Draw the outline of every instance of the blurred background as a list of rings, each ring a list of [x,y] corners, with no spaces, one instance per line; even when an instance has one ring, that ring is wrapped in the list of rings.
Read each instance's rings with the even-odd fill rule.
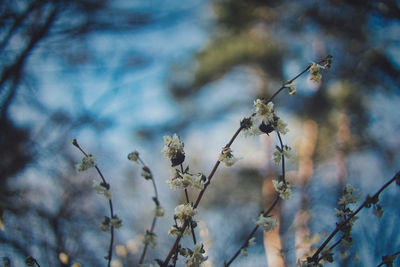
[[[240,0],[142,1],[114,0],[2,0],[0,6],[0,219],[0,265],[23,266],[25,257],[31,255],[43,266],[70,266],[78,262],[84,266],[104,266],[109,234],[99,231],[98,225],[107,213],[107,202],[92,189],[92,179],[99,179],[93,169],[79,174],[74,167],[83,157],[70,142],[76,137],[81,146],[96,157],[98,165],[111,185],[115,211],[125,225],[116,232],[113,266],[136,266],[143,248],[141,240],[153,217],[152,184],[140,177],[140,167],[126,159],[128,153],[138,149],[142,158],[152,169],[166,215],[156,223],[158,247],[147,252],[146,263],[166,256],[173,241],[166,233],[173,222],[173,208],[184,199],[180,191],[170,191],[165,181],[174,174],[169,162],[160,152],[163,146],[162,136],[177,133],[185,143],[186,162],[192,172],[209,173],[221,150],[237,129],[242,118],[251,114],[253,99],[271,96],[282,84],[300,72],[311,62],[333,54],[332,68],[323,72],[322,83],[312,83],[307,73],[297,81],[297,95],[289,96],[285,90],[274,100],[277,114],[289,124],[290,132],[282,138],[297,151],[298,160],[287,165],[287,178],[293,186],[293,199],[281,203],[271,214],[278,219],[278,228],[264,236],[260,230],[256,235],[257,246],[249,248],[249,257],[239,257],[231,266],[295,266],[297,259],[304,259],[335,226],[334,208],[345,184],[349,183],[360,189],[363,197],[373,193],[400,169],[399,81],[400,77],[400,1],[321,0],[279,1]],[[241,134],[232,147],[234,154],[242,159],[232,168],[221,166],[206,193],[196,217],[199,222],[198,237],[204,243],[209,259],[204,266],[220,266],[233,255],[253,227],[259,211],[269,206],[274,193],[271,180],[280,174],[280,168],[272,163],[271,156],[277,141],[274,135],[244,138]],[[380,197],[385,213],[379,220],[370,210],[362,211],[353,230],[354,244],[348,250],[339,245],[334,252],[335,262],[326,266],[377,266],[382,256],[400,251],[400,236],[396,227],[400,222],[399,188],[393,185]],[[190,192],[191,200],[195,199],[197,192]],[[189,238],[182,243],[191,246]]]

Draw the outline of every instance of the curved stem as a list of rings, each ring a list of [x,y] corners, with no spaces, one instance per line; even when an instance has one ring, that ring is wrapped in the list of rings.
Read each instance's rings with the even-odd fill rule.
[[[114,227],[111,223],[110,232],[110,240],[108,252],[108,256],[106,258],[108,261],[108,265],[106,266],[110,267],[111,265],[112,256],[112,252],[114,237]],[[95,166],[94,166],[101,179],[103,183],[108,185],[108,184],[104,176],[101,171],[96,164]],[[76,139],[74,139],[72,143],[72,144],[80,150],[84,155],[86,157],[89,155],[81,148]],[[110,215],[110,219],[112,219],[114,218],[114,214],[112,201],[111,198],[107,201],[109,202]]]
[[[152,178],[151,178],[155,196],[154,199],[156,205],[156,209],[159,205],[159,201],[157,187],[153,175]],[[139,264],[142,264],[144,260],[148,247],[149,243],[146,243],[144,246],[139,262]],[[150,229],[150,233],[154,234],[154,230],[156,223],[157,219],[157,215],[155,213],[154,215]],[[138,155],[138,159],[139,163],[144,167],[148,167],[147,166],[142,159]]]

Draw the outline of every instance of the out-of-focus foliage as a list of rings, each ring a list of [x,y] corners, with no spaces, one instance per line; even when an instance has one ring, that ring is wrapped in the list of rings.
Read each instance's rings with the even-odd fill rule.
[[[249,66],[264,80],[263,89],[258,96],[271,95],[276,88],[276,83],[290,78],[287,67],[292,66],[290,75],[294,75],[293,67],[300,70],[302,63],[320,59],[327,54],[334,54],[333,69],[325,74],[322,84],[318,85],[303,82],[299,84],[299,92],[296,101],[283,100],[284,104],[298,116],[311,117],[318,122],[324,133],[320,135],[322,145],[318,147],[320,156],[324,153],[320,150],[334,138],[338,114],[342,112],[349,116],[353,140],[357,144],[373,142],[365,132],[369,121],[367,107],[370,99],[376,92],[389,94],[397,92],[400,75],[399,61],[393,57],[398,53],[397,45],[398,41],[395,31],[400,19],[399,7],[397,1],[340,1],[334,0],[318,1],[214,1],[214,7],[218,28],[207,46],[195,56],[192,79],[183,83],[178,79],[176,83],[172,83],[171,89],[178,97],[193,95],[206,85],[219,79],[239,66]]]
[[[154,12],[154,7],[134,2],[99,0],[2,0],[0,4],[0,155],[2,159],[0,166],[0,257],[9,257],[13,266],[21,265],[25,257],[33,254],[43,266],[68,266],[77,261],[89,266],[99,266],[105,263],[101,252],[107,241],[99,246],[86,243],[94,237],[102,241],[104,236],[98,236],[98,224],[103,215],[102,206],[98,206],[87,192],[91,190],[91,178],[79,179],[75,170],[76,157],[71,158],[71,135],[79,129],[90,128],[99,134],[113,123],[107,118],[100,118],[97,109],[101,110],[104,106],[100,98],[90,108],[84,101],[85,96],[82,87],[74,88],[72,84],[65,84],[69,75],[75,74],[74,79],[78,79],[79,68],[85,66],[92,69],[106,67],[111,70],[113,66],[104,66],[104,62],[110,62],[113,58],[106,58],[99,52],[108,42],[105,36],[130,35],[156,25],[165,27],[181,15],[180,10],[163,9],[159,6],[161,12]],[[150,56],[130,50],[122,62],[114,68],[114,82],[124,75],[149,64]],[[53,73],[57,71],[65,80],[60,79],[54,82],[46,76],[49,71]],[[60,95],[57,89],[63,85],[71,93]],[[69,259],[61,263],[59,257],[64,252]],[[44,86],[49,84],[57,88],[46,92]],[[116,93],[111,91],[104,97],[109,100],[111,95]],[[71,95],[74,101],[70,102]]]

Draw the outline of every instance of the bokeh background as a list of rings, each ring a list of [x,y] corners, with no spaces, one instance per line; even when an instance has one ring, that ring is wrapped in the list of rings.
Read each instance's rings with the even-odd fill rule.
[[[140,167],[127,160],[127,153],[137,150],[153,171],[166,215],[156,223],[158,247],[148,252],[146,262],[165,257],[174,240],[166,234],[173,221],[173,208],[184,199],[181,192],[169,190],[165,182],[174,172],[160,151],[163,145],[162,136],[177,133],[185,143],[186,164],[194,172],[209,173],[221,150],[237,128],[241,119],[251,114],[253,100],[259,97],[268,97],[285,81],[290,79],[312,62],[333,54],[332,69],[323,72],[322,83],[314,84],[306,74],[298,80],[296,96],[289,96],[285,91],[275,99],[277,113],[289,124],[290,132],[284,136],[284,142],[294,147],[298,154],[298,161],[288,164],[288,178],[294,187],[292,199],[283,203],[271,213],[278,219],[279,228],[265,236],[260,230],[256,235],[257,245],[249,249],[249,257],[239,257],[231,266],[293,266],[321,243],[321,239],[335,227],[334,208],[345,184],[350,183],[359,188],[363,198],[373,193],[400,168],[400,108],[400,2],[392,0],[375,1],[357,0],[246,1],[234,0],[149,1],[107,0],[1,0],[0,5],[0,247],[1,265],[22,266],[26,256],[31,255],[43,266],[69,266],[78,262],[84,266],[104,266],[109,236],[97,228],[107,210],[107,202],[92,189],[92,179],[99,179],[93,170],[78,174],[74,166],[81,161],[81,154],[70,143],[76,137],[83,148],[96,156],[98,164],[111,185],[115,210],[125,224],[116,234],[113,266],[136,266],[143,246],[141,240],[152,219],[152,184],[140,177]],[[200,206],[198,235],[205,246],[209,259],[204,266],[220,266],[231,257],[254,225],[258,212],[270,204],[274,191],[270,181],[281,171],[270,159],[277,141],[273,135],[247,138],[240,135],[232,148],[235,155],[242,158],[234,167],[219,169]],[[380,198],[385,213],[380,220],[369,210],[362,211],[353,230],[354,245],[349,249],[335,248],[334,262],[326,266],[377,266],[382,256],[400,251],[399,187],[391,186]],[[60,261],[59,254],[68,255],[68,260]],[[191,192],[191,198],[195,200],[196,192]],[[189,240],[182,243],[190,246]]]

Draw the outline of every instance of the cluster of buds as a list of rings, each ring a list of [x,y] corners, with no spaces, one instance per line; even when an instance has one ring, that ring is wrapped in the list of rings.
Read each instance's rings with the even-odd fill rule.
[[[122,220],[118,218],[117,214],[116,216],[115,214],[111,220],[108,216],[105,216],[103,221],[102,221],[100,225],[100,229],[105,232],[108,232],[110,228],[111,227],[115,227],[113,228],[119,229],[122,225]]]
[[[245,136],[258,135],[265,133],[268,135],[275,130],[276,131],[282,134],[288,133],[287,124],[280,119],[276,114],[274,110],[274,103],[270,102],[266,104],[262,99],[258,99],[254,101],[254,116],[250,117],[251,118],[246,118],[241,121],[241,127],[243,128],[243,132]]]
[[[256,224],[260,226],[263,230],[267,232],[276,228],[276,219],[272,217],[266,217],[262,214],[261,213],[257,221],[256,220]]]
[[[221,153],[219,157],[219,161],[225,163],[225,165],[229,167],[230,166],[234,165],[239,159],[235,157],[232,153],[233,151],[228,147],[224,147],[226,148],[223,148]]]
[[[95,162],[95,157],[93,155],[89,154],[89,155],[83,157],[81,163],[76,166],[76,169],[79,171],[86,171],[87,169],[95,167],[96,163]]]
[[[188,168],[182,173],[180,170],[176,169],[175,176],[167,180],[167,182],[168,186],[172,189],[184,189],[190,187],[196,188],[197,189],[202,190],[206,181],[206,177],[205,175],[201,173],[195,174],[190,174]]]
[[[255,239],[255,237],[251,237],[253,238],[250,238],[246,244],[240,251],[241,255],[245,257],[249,256],[248,255],[248,249],[250,246],[254,246],[256,244]]]
[[[279,195],[282,199],[289,200],[291,197],[291,186],[289,183],[282,181],[274,180],[272,181],[275,189],[279,194]]]
[[[286,145],[283,145],[283,147],[276,146],[276,149],[273,154],[273,161],[277,164],[279,165],[281,161],[283,156],[288,159],[294,160],[295,159],[297,155],[296,154],[292,149],[292,148]]]
[[[184,248],[180,248],[179,251],[180,255],[181,255],[186,258],[185,266],[188,267],[195,267],[202,266],[200,265],[204,262],[209,258],[206,256],[204,256],[205,251],[203,247],[203,245],[195,245],[195,246],[194,250]]]
[[[110,200],[111,198],[111,196],[110,185],[106,183],[97,181],[98,180],[93,180],[93,187],[95,190],[97,194],[103,195],[106,199]]]
[[[164,146],[161,152],[163,152],[166,157],[171,160],[172,167],[179,165],[184,162],[185,156],[184,147],[184,143],[180,141],[178,136],[175,133],[172,137],[168,136],[164,136]]]
[[[156,234],[147,230],[146,229],[146,233],[144,237],[143,242],[146,245],[151,244],[151,246],[153,249],[157,247]]]

